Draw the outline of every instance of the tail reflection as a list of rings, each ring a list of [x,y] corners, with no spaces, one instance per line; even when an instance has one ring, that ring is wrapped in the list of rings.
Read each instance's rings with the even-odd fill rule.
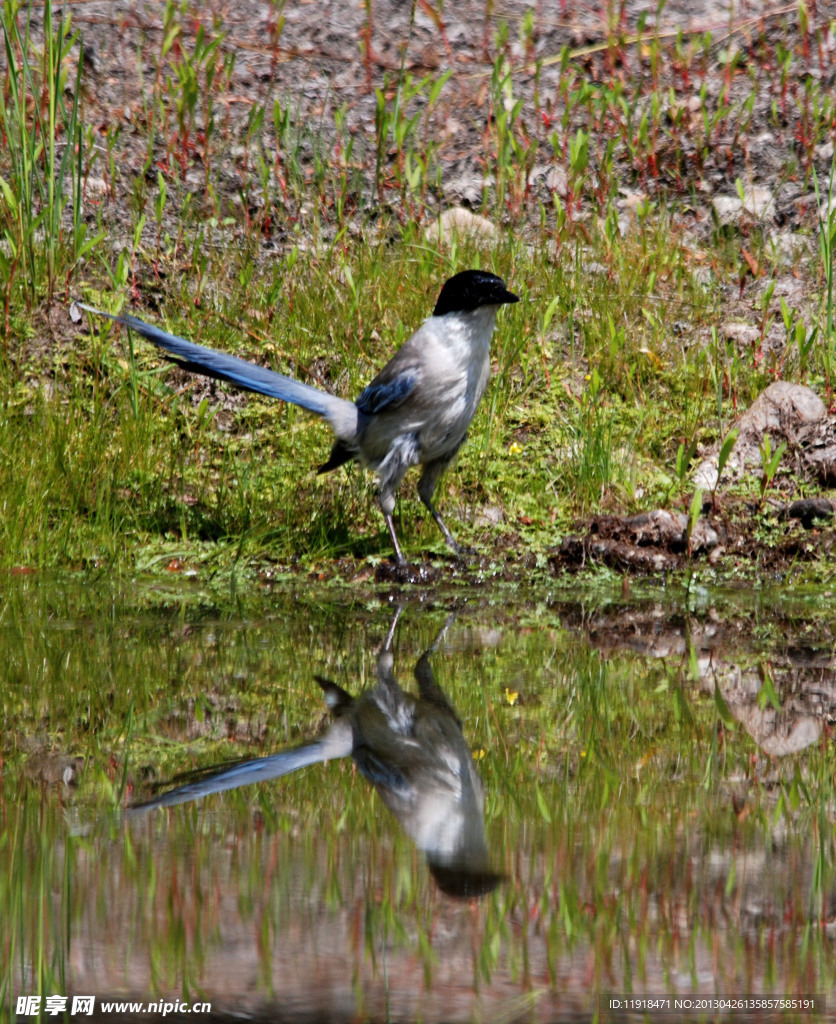
[[[450,616],[431,647],[420,658],[415,669],[418,698],[404,691],[395,679],[392,642],[400,612],[399,608],[378,657],[376,686],[355,698],[335,683],[317,676],[334,720],[325,735],[316,741],[284,752],[227,767],[207,768],[200,778],[127,810],[129,817],[159,807],[171,806],[252,783],[280,777],[312,764],[351,756],[418,848],[425,853],[430,870],[443,893],[456,898],[479,897],[492,891],[503,878],[491,869],[484,828],[484,789],[463,734],[459,716],[434,678],[430,658],[455,616]]]

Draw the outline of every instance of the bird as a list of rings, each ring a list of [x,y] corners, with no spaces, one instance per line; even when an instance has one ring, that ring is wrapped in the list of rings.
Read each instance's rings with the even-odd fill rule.
[[[520,301],[500,277],[486,271],[471,269],[458,272],[444,283],[433,311],[353,402],[247,361],[179,338],[128,314],[112,314],[77,301],[75,306],[126,326],[165,351],[172,361],[189,371],[232,383],[242,388],[295,404],[325,419],[336,436],[329,458],[317,470],[323,474],[355,460],[375,473],[379,481],[378,499],[398,566],[408,564],[396,534],[393,516],[397,491],[407,471],[416,464],[422,467],[417,493],[438,526],[448,547],[457,555],[464,553],[433,503],[438,481],[464,442],[490,377],[490,345],[499,307]]]
[[[210,767],[190,774],[190,782],[126,809],[128,819],[157,808],[177,805],[255,782],[278,778],[313,764],[350,756],[419,849],[426,855],[428,866],[441,891],[454,898],[474,898],[491,892],[504,878],[491,868],[484,826],[484,787],[463,734],[461,720],[434,676],[430,658],[456,614],[450,615],[432,645],[420,656],[414,671],[418,686],[418,698],[404,691],[395,679],[392,640],[402,607],[398,608],[377,659],[377,683],[356,698],[331,680],[316,676],[334,720],[320,739],[272,755],[235,764]]]

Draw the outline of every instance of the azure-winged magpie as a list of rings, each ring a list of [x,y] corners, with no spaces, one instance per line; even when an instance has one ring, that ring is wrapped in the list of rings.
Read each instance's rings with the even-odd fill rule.
[[[180,367],[297,405],[324,418],[337,436],[329,458],[318,470],[325,473],[355,459],[372,470],[379,478],[379,501],[398,564],[406,562],[395,531],[393,516],[397,489],[410,466],[423,466],[417,492],[435,520],[449,546],[459,554],[460,548],[432,501],[438,480],[463,444],[490,376],[490,343],[499,306],[520,301],[495,274],[479,270],[466,270],[445,281],[433,312],[353,402],[230,355],[186,341],[128,314],[114,315],[77,302],[79,307],[127,326],[170,354]]]

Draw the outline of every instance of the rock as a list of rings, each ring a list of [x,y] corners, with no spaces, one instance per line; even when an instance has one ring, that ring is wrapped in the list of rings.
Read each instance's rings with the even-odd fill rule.
[[[505,516],[503,510],[498,506],[492,505],[482,506],[480,511],[475,514],[474,519],[474,524],[480,527],[494,527],[505,521]]]
[[[472,213],[464,207],[455,207],[444,211],[433,225],[429,227],[427,233],[442,243],[457,235],[461,237],[467,236],[488,239],[495,238],[497,231],[492,222],[486,218]]]
[[[780,517],[800,520],[805,529],[812,529],[817,522],[825,521],[833,518],[836,507],[833,502],[825,498],[811,498],[798,500],[791,503],[782,510]]]
[[[794,447],[803,445],[817,436],[817,428],[827,424],[827,410],[821,399],[808,387],[779,380],[769,386],[737,421],[738,437],[724,469],[733,479],[738,479],[747,472],[761,470],[761,448],[765,435],[769,435],[774,451],[782,441]],[[695,472],[693,481],[696,488],[714,491],[718,484],[718,458],[722,440],[714,446]]]
[[[742,203],[739,196],[716,196],[710,202],[721,226],[736,225],[742,218],[759,221],[764,220],[771,220],[775,214],[775,202],[771,191],[767,189],[758,187],[752,187],[744,191],[744,198]]]
[[[446,199],[464,203],[473,208],[480,206],[486,181],[483,175],[462,173],[445,184],[444,195]]]
[[[823,729],[823,710],[828,704],[829,693],[824,692],[820,682],[822,671],[796,665],[772,665],[773,686],[779,694],[781,706],[778,710],[770,704],[764,707],[761,698],[763,682],[760,670],[725,661],[722,657],[712,659],[710,673],[701,674],[700,685],[705,692],[713,692],[715,687],[719,688],[732,716],[748,732],[764,753],[771,757],[782,757],[798,753],[820,740]]]
[[[721,226],[726,226],[736,222],[739,218],[742,209],[742,205],[738,197],[734,196],[716,196],[711,201],[712,208]]]
[[[545,179],[546,185],[549,190],[558,194],[562,199],[566,199],[569,191],[568,186],[568,181],[566,173],[561,167],[553,167],[548,172]]]
[[[744,705],[730,705],[730,711],[734,718],[742,725],[764,753],[771,757],[782,757],[799,753],[819,740],[822,733],[822,721],[813,717],[779,712],[771,707],[762,708],[755,702]]]
[[[826,418],[827,410],[822,400],[809,387],[778,380],[767,388],[740,419],[739,426],[741,437],[745,434],[762,436],[768,431],[781,435],[789,442],[798,441],[803,432]]]
[[[586,536],[571,536],[564,539],[558,555],[549,560],[555,569],[562,564],[583,564],[588,560],[600,561],[616,568],[648,572],[672,571],[682,566],[686,558],[703,554],[721,546],[721,538],[717,529],[703,516],[697,520],[688,540],[688,515],[663,509],[656,510],[627,517],[615,516],[598,516],[590,522]]]
[[[768,288],[771,288],[770,312],[780,320],[782,307],[781,302],[782,297],[790,310],[803,308],[806,299],[805,288],[805,283],[789,274],[775,279],[761,279],[756,291],[759,298],[765,297]],[[783,247],[788,253],[797,250],[799,243],[799,237],[785,232],[783,236],[774,236],[775,247]]]
[[[805,461],[810,470],[823,487],[836,487],[836,440],[831,423],[831,428],[826,435],[807,448],[804,453]]]
[[[85,183],[85,188],[87,196],[93,196],[100,197],[105,195],[107,191],[107,182],[101,177],[88,176]]]
[[[612,537],[614,530],[638,546],[668,547],[675,551],[686,551],[688,544],[687,532],[688,516],[662,509],[658,509],[624,518],[608,516],[607,531]],[[719,544],[719,537],[716,531],[701,517],[695,525],[691,535],[691,552],[696,553],[709,550]]]
[[[760,330],[756,326],[743,323],[730,322],[722,325],[721,330],[722,337],[726,340],[731,340],[735,342],[739,349],[749,348],[757,346],[760,340]]]
[[[78,785],[85,761],[82,756],[69,756],[64,754],[52,752],[40,752],[29,757],[24,765],[24,773],[32,780],[52,785],[60,782],[67,786],[73,786]]]
[[[775,322],[771,323],[762,343],[762,353],[771,353],[778,357],[782,355],[786,349],[787,341],[787,334],[782,322]]]
[[[836,196],[825,195],[823,200],[819,209],[819,217],[823,222],[827,222],[832,215],[836,212]]]

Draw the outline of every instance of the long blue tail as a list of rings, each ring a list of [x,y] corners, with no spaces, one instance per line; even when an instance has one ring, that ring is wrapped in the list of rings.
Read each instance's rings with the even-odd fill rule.
[[[198,345],[173,335],[128,314],[116,315],[99,310],[78,302],[77,307],[125,325],[173,356],[178,364],[189,371],[229,382],[248,390],[294,404],[326,419],[340,438],[352,440],[357,430],[357,409],[354,404],[323,391],[239,358]]]
[[[205,776],[145,802],[129,807],[125,813],[128,817],[157,808],[171,806],[199,799],[210,794],[222,792],[253,783],[278,778],[313,764],[334,758],[346,756],[351,753],[351,742],[349,737],[347,749],[337,749],[327,735],[323,740],[273,755],[248,761],[215,771],[209,771]]]

